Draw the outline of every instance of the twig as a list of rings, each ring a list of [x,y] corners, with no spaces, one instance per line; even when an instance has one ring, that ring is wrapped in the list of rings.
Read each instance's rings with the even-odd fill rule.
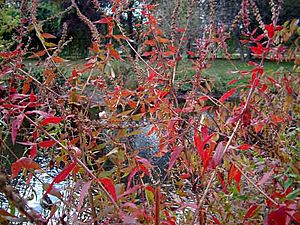
[[[46,225],[47,223],[46,221],[41,214],[28,206],[26,200],[16,193],[11,185],[7,185],[8,178],[7,175],[1,173],[0,176],[0,192],[2,192],[7,198],[18,210],[21,214],[25,215],[28,220],[33,223],[39,225]]]
[[[44,85],[38,81],[38,80],[22,69],[21,68],[17,68],[18,70],[28,77],[34,81],[39,85],[43,87],[44,87]],[[48,87],[46,86],[45,88],[53,94],[59,97],[62,97],[54,91]],[[9,63],[13,66],[16,66],[12,63]]]
[[[269,200],[275,205],[280,205],[273,199],[265,192],[257,185],[251,180],[245,172],[243,172],[243,171],[237,164],[233,162],[233,161],[230,157],[230,160],[241,173],[243,176],[244,177],[245,177],[248,182],[252,184],[255,188],[256,189]]]
[[[213,181],[214,181],[216,175],[216,171],[217,167],[216,167],[213,172],[208,183],[206,187],[206,189],[201,198],[198,205],[196,212],[193,217],[191,225],[195,225],[194,224],[198,216],[198,213],[200,209],[201,209],[205,199],[211,186]],[[229,147],[241,122],[241,120],[240,118],[236,125],[226,145],[224,149],[224,154],[225,154]]]
[[[49,58],[54,67],[55,67],[60,75],[66,80],[66,78],[64,74],[60,71],[57,65],[53,59],[44,43],[44,42],[41,37],[41,34],[36,25],[36,23],[33,23],[34,28],[36,32],[37,36],[41,43]]]
[[[112,203],[116,209],[120,209],[119,207],[108,191],[105,188],[95,175],[94,176],[93,172],[88,169],[86,165],[79,159],[73,155],[71,155],[71,156],[75,162],[77,162],[92,178],[96,181],[97,181],[101,189]],[[54,137],[48,132],[32,120],[26,115],[24,115],[26,119],[28,119],[30,123],[34,124],[33,125],[44,133],[57,144],[65,150],[69,151],[70,149],[64,145]]]

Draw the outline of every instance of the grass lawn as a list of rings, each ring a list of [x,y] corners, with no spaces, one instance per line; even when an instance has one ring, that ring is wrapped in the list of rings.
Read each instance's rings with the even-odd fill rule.
[[[250,75],[244,76],[242,79],[240,75],[237,71],[250,70],[254,67],[248,65],[248,64],[239,60],[233,60],[231,61],[219,59],[210,63],[210,67],[202,72],[202,77],[212,81],[214,85],[213,92],[220,94],[224,93],[233,87],[248,82]],[[193,67],[193,63],[189,60],[184,60],[179,63],[178,70],[176,77],[176,82],[181,81],[184,77],[189,81],[179,87],[184,90],[189,90],[191,87],[191,82],[189,82],[195,73],[195,70],[191,67]],[[279,76],[281,71],[292,71],[293,67],[293,63],[285,62],[278,64],[275,62],[269,61],[264,62],[264,68],[265,74],[270,75],[277,71]],[[121,74],[130,77],[134,76],[134,73],[126,61],[115,61],[111,63],[112,67],[116,75]],[[59,65],[60,69],[65,75],[67,78],[71,73],[73,68],[79,69],[83,67],[87,60],[76,60],[68,61]],[[31,70],[35,75],[43,71],[43,66],[35,66],[36,61],[26,61],[25,63]],[[239,79],[234,85],[228,85],[229,80],[230,81],[234,79]],[[84,73],[81,78],[85,79],[88,77],[88,73]],[[96,69],[94,72],[94,76],[102,71]],[[111,69],[107,68],[107,73],[110,74],[110,70]],[[146,66],[141,65],[142,69]]]
[[[247,75],[242,78],[237,71],[243,71],[251,70],[254,66],[250,66],[246,63],[239,60],[234,60],[230,61],[226,60],[218,59],[211,62],[210,67],[202,72],[202,77],[206,78],[210,80],[214,83],[214,92],[224,93],[233,87],[238,85],[247,83],[251,75]],[[278,75],[280,75],[280,71],[293,71],[293,63],[289,62],[283,62],[279,64],[275,62],[271,61],[265,61],[264,66],[264,71],[266,75],[274,75],[274,72],[278,72]],[[191,62],[182,62],[179,67],[181,71],[187,71],[187,78],[192,76],[196,73],[190,68],[193,66]],[[239,81],[232,85],[228,85],[228,82],[234,79],[238,79]],[[182,79],[182,74],[180,74],[178,79]],[[188,84],[185,88],[189,88]]]

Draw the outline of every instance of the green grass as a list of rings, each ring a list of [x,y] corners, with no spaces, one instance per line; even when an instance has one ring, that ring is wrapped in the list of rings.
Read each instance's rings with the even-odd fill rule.
[[[245,84],[250,80],[251,75],[245,75],[243,78],[238,71],[248,71],[254,68],[253,66],[249,66],[248,63],[237,60],[227,61],[229,60],[222,60],[218,59],[210,63],[210,67],[201,72],[202,78],[205,78],[213,82],[213,92],[221,94],[224,93],[230,89],[241,84]],[[292,71],[293,67],[293,63],[289,62],[285,62],[278,64],[272,61],[264,61],[264,70],[265,74],[273,76],[276,71],[280,73],[280,71]],[[182,79],[184,72],[187,78],[191,78],[196,72],[192,69],[193,64],[190,62],[184,61],[180,64],[179,68],[181,72],[178,75],[177,81],[178,80]],[[232,85],[228,85],[228,81],[229,82],[234,79],[239,79],[236,83]],[[186,85],[183,89],[189,89],[191,85]]]
[[[254,67],[248,65],[248,64],[239,60],[233,60],[231,61],[218,59],[214,61],[210,62],[210,67],[203,71],[202,72],[202,77],[207,79],[213,83],[213,92],[219,95],[238,85],[247,83],[251,75],[247,75],[242,78],[238,71],[246,70],[250,70]],[[182,81],[184,77],[191,81],[195,73],[194,66],[190,60],[183,60],[179,63],[178,70],[176,77],[176,82]],[[283,70],[288,71],[292,71],[293,67],[293,63],[285,62],[278,64],[275,62],[269,61],[264,62],[264,68],[265,74],[273,76],[274,72],[278,71],[279,73]],[[112,67],[117,77],[120,73],[121,74],[126,77],[127,80],[133,79],[135,75],[133,71],[130,67],[130,64],[125,61],[115,61],[111,63]],[[72,72],[73,68],[82,69],[87,60],[72,60],[59,65],[60,70],[67,78]],[[26,65],[30,68],[33,74],[37,74],[43,72],[43,66],[35,66],[36,61],[26,61]],[[180,86],[180,89],[185,90],[189,90],[192,86],[191,82],[187,82],[186,84]],[[228,85],[229,80],[230,81],[234,79],[238,79],[238,82],[232,85]],[[89,75],[88,71],[81,76],[84,81]],[[103,72],[96,68],[93,74],[101,73]],[[110,76],[110,69],[106,67],[106,72],[107,76]],[[145,64],[140,64],[141,68],[145,68]]]

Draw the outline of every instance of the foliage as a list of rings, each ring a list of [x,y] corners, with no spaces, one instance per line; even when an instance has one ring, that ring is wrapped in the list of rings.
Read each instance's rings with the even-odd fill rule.
[[[70,42],[67,22],[63,26],[61,38],[45,31],[38,18],[38,1],[33,0],[29,9],[26,2],[22,1],[22,26],[19,33],[21,42],[9,51],[0,51],[1,63],[0,83],[1,133],[1,149],[7,150],[15,157],[9,171],[1,167],[0,190],[8,201],[9,206],[0,211],[0,223],[28,221],[37,224],[59,223],[120,224],[284,224],[299,224],[299,82],[299,29],[298,20],[277,24],[282,1],[276,5],[271,3],[272,23],[265,23],[257,11],[256,18],[259,25],[253,29],[249,25],[249,8],[256,10],[254,1],[242,1],[240,19],[246,28],[239,40],[248,47],[253,59],[244,67],[235,67],[227,48],[227,40],[231,37],[225,26],[216,23],[214,19],[216,2],[209,1],[210,23],[194,42],[195,49],[184,52],[182,42],[186,37],[189,24],[178,27],[175,16],[170,36],[161,29],[155,13],[159,5],[142,3],[139,8],[129,7],[122,1],[114,1],[104,17],[94,20],[84,15],[77,1],[71,0],[72,13],[89,29],[91,40],[88,59],[81,65],[72,65],[71,70],[61,53]],[[239,75],[237,79],[230,80],[219,97],[212,92],[213,83],[204,75],[221,50],[234,68],[230,73]],[[43,214],[29,207],[26,200],[11,186],[16,177],[25,177],[27,187],[32,190],[36,181],[43,184],[42,206],[49,209]],[[142,16],[141,23],[124,28],[120,15],[129,10]],[[36,59],[35,64],[43,66],[43,71],[36,77],[24,62],[26,58]],[[284,66],[274,71],[266,69],[267,60],[276,61],[280,66],[285,61],[292,63],[294,68],[288,70]],[[30,42],[27,31],[33,31],[39,43],[39,48],[27,50]],[[136,144],[134,138],[141,134],[152,138],[158,143]],[[133,45],[132,31],[138,32],[138,48]],[[134,86],[128,87],[128,73],[133,71]],[[16,144],[24,146],[20,156],[13,150]],[[113,63],[126,61],[128,67],[120,66],[117,70]],[[184,60],[189,60],[193,72],[187,71]],[[39,156],[48,161],[46,168],[39,162]],[[94,0],[92,6],[101,11],[99,2]],[[49,172],[50,182],[43,179],[44,174]],[[192,16],[192,10],[186,10],[187,17]],[[53,203],[48,196],[55,196],[57,200]],[[173,15],[177,15],[179,7],[175,7]],[[182,92],[183,85],[190,87]]]
[[[17,32],[17,28],[19,27],[20,13],[18,9],[13,5],[5,6],[0,4],[1,9],[0,14],[0,51],[4,50],[10,47],[13,43],[13,41],[12,41],[15,36]]]

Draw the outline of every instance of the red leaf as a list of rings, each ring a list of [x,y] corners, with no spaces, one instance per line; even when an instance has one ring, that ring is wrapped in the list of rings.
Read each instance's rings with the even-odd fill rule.
[[[272,122],[276,123],[275,124],[284,122],[285,121],[283,117],[279,116],[275,116],[274,114],[271,114],[271,118]]]
[[[35,144],[31,146],[30,151],[30,158],[33,158],[31,159],[35,158],[36,154],[37,156],[37,145]]]
[[[269,25],[265,25],[265,27],[268,33],[268,36],[270,39],[273,38],[273,37],[275,33],[275,29],[273,25],[271,24]]]
[[[109,193],[114,200],[116,203],[117,201],[117,196],[115,186],[112,180],[108,178],[99,178],[98,180],[102,183],[105,188]]]
[[[203,150],[204,144],[203,146],[200,138],[200,133],[197,128],[196,130],[195,128],[194,133],[194,141],[196,148],[198,152],[198,154],[199,154],[201,155]]]
[[[207,111],[212,107],[210,106],[206,106],[202,108],[201,108],[200,112],[204,112]]]
[[[219,142],[217,146],[214,154],[212,158],[211,165],[211,166],[213,169],[216,168],[216,167],[221,161],[223,157],[224,153],[224,149],[223,142]]]
[[[250,47],[250,49],[254,54],[261,55],[264,51],[265,50],[261,44],[259,43],[257,43],[257,47],[254,46]]]
[[[231,85],[237,82],[239,80],[235,79],[232,79],[234,80],[229,81],[228,84]]]
[[[224,94],[219,100],[221,102],[223,102],[227,99],[233,95],[236,90],[236,88],[234,88]]]
[[[219,172],[217,172],[217,176],[219,181],[221,184],[223,190],[226,195],[228,193],[225,182],[223,178],[223,175]]]
[[[112,17],[106,17],[104,18],[99,20],[94,23],[106,24],[104,23],[110,23],[112,21]]]
[[[31,159],[26,157],[23,157],[19,159],[11,165],[12,178],[16,177],[22,168],[27,169],[34,169],[32,170],[40,169],[40,168],[39,164],[38,164]]]
[[[221,225],[221,223],[216,217],[212,216],[212,218],[215,224],[220,225]]]
[[[195,53],[191,51],[187,51],[187,54],[191,56],[192,57],[194,57],[196,54]]]
[[[40,142],[39,145],[41,148],[45,148],[52,147],[56,142],[53,140],[45,140],[47,141]]]
[[[262,33],[262,34],[258,36],[255,38],[251,37],[250,39],[256,42],[260,42],[264,37],[264,33]]]
[[[203,152],[205,144],[216,134],[213,134],[209,135],[208,137],[204,128],[202,130],[202,135],[204,139],[204,141],[201,141],[200,134],[200,133],[197,128],[196,130],[195,128],[194,133],[194,140],[196,148],[198,153],[201,157],[203,160]]]
[[[256,211],[259,207],[258,205],[252,205],[248,210],[244,217],[244,221],[248,219],[249,218],[250,218],[254,215]]]
[[[79,202],[78,203],[77,210],[79,213],[83,204],[84,198],[88,193],[88,191],[91,185],[92,181],[93,180],[86,182],[83,186],[80,192]]]
[[[66,179],[67,177],[70,173],[75,167],[76,166],[76,162],[74,162],[64,168],[54,179],[53,182],[58,183],[59,183]]]
[[[133,170],[130,174],[128,178],[127,187],[127,191],[130,187],[131,181],[135,175],[136,173],[140,171],[140,169],[138,166],[133,169]]]
[[[168,170],[169,172],[171,168],[172,169],[173,166],[179,156],[181,152],[184,148],[183,146],[176,146],[171,155],[171,157],[168,168]]]
[[[153,70],[149,75],[147,79],[147,81],[151,81],[155,78],[156,74]]]
[[[153,54],[155,54],[155,52],[149,51],[147,52],[145,52],[142,56],[148,57],[149,56]]]
[[[18,132],[20,128],[24,118],[24,114],[19,114],[21,115],[18,115],[14,121],[12,123],[12,131],[11,133],[12,143],[15,144],[16,137]]]
[[[251,148],[251,145],[249,144],[244,144],[237,147],[239,150],[247,150]]]
[[[185,31],[185,28],[177,28],[176,31],[182,33]]]
[[[53,186],[55,183],[59,183],[66,179],[71,172],[75,167],[76,166],[76,162],[74,162],[64,168],[53,180],[46,192],[46,194],[50,193],[51,189],[52,191]]]
[[[239,185],[241,178],[242,174],[241,173],[238,169],[234,164],[232,164],[229,170],[228,175],[228,183],[230,184],[233,178],[235,180],[237,189],[238,189],[239,192],[240,190],[240,185]]]
[[[285,225],[287,221],[287,214],[286,210],[287,210],[286,206],[280,206],[277,210],[273,211],[272,211],[268,214],[267,223],[269,225]]]
[[[188,173],[184,173],[180,175],[180,178],[183,179],[187,179],[191,177],[192,176]]]
[[[62,117],[51,117],[44,119],[40,122],[42,123],[40,124],[44,126],[52,123],[53,124],[57,124],[61,122],[64,118]]]
[[[133,187],[126,190],[123,194],[119,195],[119,198],[123,197],[127,195],[129,195],[133,193],[135,193],[142,187],[140,185],[137,185],[133,186]]]

